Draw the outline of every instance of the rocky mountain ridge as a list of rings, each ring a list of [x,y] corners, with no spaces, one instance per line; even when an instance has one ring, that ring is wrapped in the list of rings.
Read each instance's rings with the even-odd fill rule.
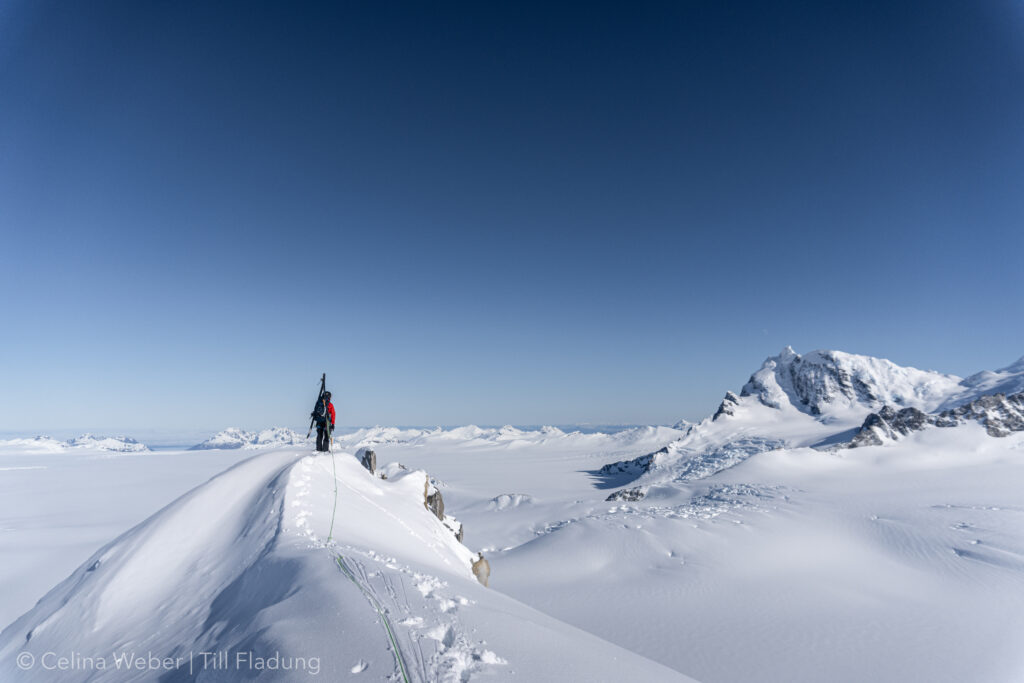
[[[873,445],[881,445],[887,441],[895,440],[930,426],[939,427],[954,427],[974,420],[984,426],[988,435],[999,438],[1024,429],[1024,391],[1008,396],[1000,393],[983,396],[963,405],[934,414],[927,414],[915,408],[905,408],[898,410],[890,406],[868,416],[860,430],[856,433],[848,445],[852,448]]]
[[[789,346],[778,355],[768,358],[737,394],[728,390],[716,411],[660,450],[605,465],[595,475],[630,485],[609,495],[608,500],[632,501],[643,498],[650,486],[705,478],[762,452],[789,447],[838,448],[880,444],[928,426],[954,426],[973,420],[982,423],[993,437],[1024,429],[1024,358],[1001,370],[980,372],[965,379],[952,375],[900,366],[888,360],[823,349],[800,356]],[[1013,393],[991,393],[995,389],[1010,389]]]

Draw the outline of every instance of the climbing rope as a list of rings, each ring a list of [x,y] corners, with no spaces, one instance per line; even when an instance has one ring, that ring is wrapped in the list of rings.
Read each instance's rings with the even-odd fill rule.
[[[336,557],[336,562],[345,575],[355,584],[374,607],[381,619],[386,629],[403,679],[405,683],[410,683],[403,658],[389,620],[377,600],[355,577],[345,563],[343,556],[339,554]]]
[[[334,480],[334,502],[332,510],[332,514],[327,542],[330,543],[333,535],[333,529],[336,513],[338,490],[338,482],[336,472],[335,455],[331,449],[332,467],[332,472]]]

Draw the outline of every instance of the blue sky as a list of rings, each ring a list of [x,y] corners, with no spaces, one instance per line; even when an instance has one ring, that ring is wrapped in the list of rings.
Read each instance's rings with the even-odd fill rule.
[[[302,3],[12,2],[0,12],[0,430],[76,428],[194,430],[302,424],[321,372],[327,371],[344,424],[648,423],[700,418],[781,347],[834,348],[958,374],[1006,365],[1024,354],[1021,262],[1024,197],[1024,7],[1010,2],[770,3],[633,3],[554,6],[550,3]]]

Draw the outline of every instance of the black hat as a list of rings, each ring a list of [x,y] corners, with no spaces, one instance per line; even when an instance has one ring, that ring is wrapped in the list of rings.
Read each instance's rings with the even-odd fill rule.
[[[325,391],[324,396],[326,400],[330,401],[332,395],[330,391]]]

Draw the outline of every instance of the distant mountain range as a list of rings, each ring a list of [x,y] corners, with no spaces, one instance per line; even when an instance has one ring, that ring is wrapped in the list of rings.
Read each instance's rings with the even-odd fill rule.
[[[87,449],[126,453],[150,452],[149,448],[135,439],[127,436],[100,436],[89,434],[85,434],[65,441],[56,440],[48,436],[38,436],[30,438],[19,438],[0,441],[0,447],[14,447],[30,451],[42,451],[47,452],[60,451],[68,449]]]

